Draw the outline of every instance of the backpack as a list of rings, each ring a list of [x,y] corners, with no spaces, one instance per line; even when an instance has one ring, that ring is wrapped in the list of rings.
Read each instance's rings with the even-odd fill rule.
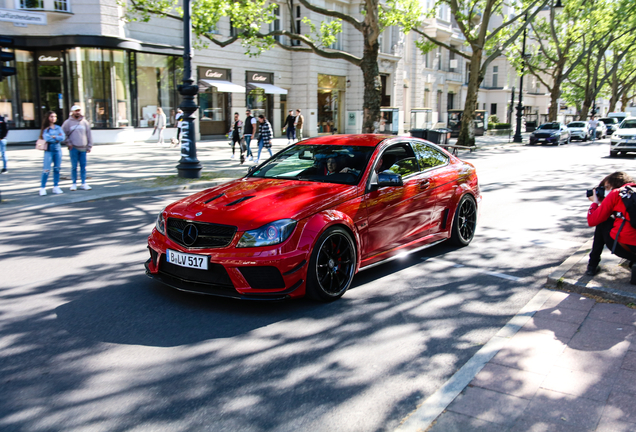
[[[619,195],[626,209],[626,215],[618,213],[616,216],[622,218],[623,220],[617,232],[616,238],[612,249],[612,253],[614,253],[621,232],[626,221],[629,220],[632,227],[636,229],[636,186],[627,185],[622,187],[619,191]]]

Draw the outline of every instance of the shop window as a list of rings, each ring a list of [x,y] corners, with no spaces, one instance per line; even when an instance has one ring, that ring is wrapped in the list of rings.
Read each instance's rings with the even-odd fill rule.
[[[39,128],[39,117],[36,111],[36,95],[35,60],[32,52],[20,50],[15,50],[15,66],[17,70],[17,74],[6,78],[0,83],[0,114],[6,117],[9,124],[10,128]]]
[[[177,85],[183,73],[183,59],[177,57],[143,53],[136,53],[137,107],[137,112],[139,127],[154,127],[157,109],[161,107],[166,115],[167,125],[172,126],[175,122],[176,110],[180,103]]]
[[[71,100],[70,104],[78,104],[83,107],[84,115],[94,128],[113,128],[131,126],[131,116],[130,73],[129,62],[125,51],[94,48],[76,48],[69,50],[68,57]]]
[[[341,109],[343,105],[342,100],[346,86],[346,77],[343,77],[319,74],[318,77],[318,133],[337,133],[340,127],[340,121],[342,117]]]

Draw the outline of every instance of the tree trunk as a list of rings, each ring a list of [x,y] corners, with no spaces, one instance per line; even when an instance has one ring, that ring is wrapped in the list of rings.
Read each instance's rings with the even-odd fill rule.
[[[461,126],[457,144],[464,146],[475,146],[475,141],[474,122],[479,86],[484,78],[481,74],[482,50],[477,48],[473,48],[473,53],[471,57],[470,71],[470,75],[464,109],[461,121]]]
[[[587,120],[588,114],[589,111],[592,105],[592,100],[586,96],[581,108],[579,120],[583,121]]]
[[[625,112],[628,105],[628,93],[631,92],[631,88],[627,89],[626,88],[622,95],[621,100],[621,111],[624,112]],[[612,110],[609,111],[612,112]]]
[[[611,95],[609,107],[609,112],[614,112],[615,110],[616,105],[619,99],[619,92],[618,87],[619,89],[618,77],[616,72],[612,75],[611,90]]]
[[[363,118],[362,133],[378,133],[379,129],[380,121],[381,91],[381,82],[377,60],[378,46],[377,41],[375,47],[375,51],[365,49],[364,55],[360,66],[363,74],[364,82],[364,91]]]
[[[561,91],[560,90],[560,85],[555,81],[551,90],[550,95],[551,99],[549,108],[548,119],[549,122],[556,122],[559,109],[559,99]]]

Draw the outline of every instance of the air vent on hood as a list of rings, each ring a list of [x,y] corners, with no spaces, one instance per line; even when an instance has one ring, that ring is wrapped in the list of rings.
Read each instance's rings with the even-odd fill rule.
[[[225,194],[223,193],[222,193],[218,195],[213,197],[208,200],[203,203],[206,204],[223,196]]]
[[[256,196],[245,196],[226,205],[227,206],[231,206],[235,205],[252,198]]]

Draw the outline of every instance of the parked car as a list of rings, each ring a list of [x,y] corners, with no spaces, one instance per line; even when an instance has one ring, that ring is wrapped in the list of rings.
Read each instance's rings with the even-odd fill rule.
[[[607,114],[607,117],[612,118],[616,118],[619,124],[628,117],[630,117],[630,114],[627,112],[611,112]]]
[[[607,135],[611,135],[617,130],[620,123],[616,117],[604,117],[606,118],[601,118],[599,119],[599,123],[601,122],[605,124],[606,128],[606,133]]]
[[[571,136],[571,140],[577,139],[581,141],[586,141],[590,138],[589,134],[590,130],[589,126],[589,122],[585,121],[573,121],[568,124],[567,127],[570,132]]]
[[[610,157],[614,157],[620,154],[626,154],[630,152],[636,152],[636,118],[626,118],[620,125],[616,132],[612,136],[610,142]]]
[[[306,296],[319,301],[332,301],[344,295],[356,272],[447,240],[458,246],[468,245],[474,237],[481,194],[474,166],[457,158],[438,146],[417,138],[374,135],[329,136],[308,139],[288,147],[260,165],[251,168],[244,177],[198,193],[170,204],[159,213],[155,226],[148,239],[150,258],[145,264],[148,275],[178,290],[243,299],[282,299]]]
[[[559,122],[551,122],[549,123],[545,123],[538,127],[535,131],[531,133],[529,140],[530,144],[556,144],[557,146],[561,144],[567,144],[570,142],[571,136],[570,132],[566,126]]]

